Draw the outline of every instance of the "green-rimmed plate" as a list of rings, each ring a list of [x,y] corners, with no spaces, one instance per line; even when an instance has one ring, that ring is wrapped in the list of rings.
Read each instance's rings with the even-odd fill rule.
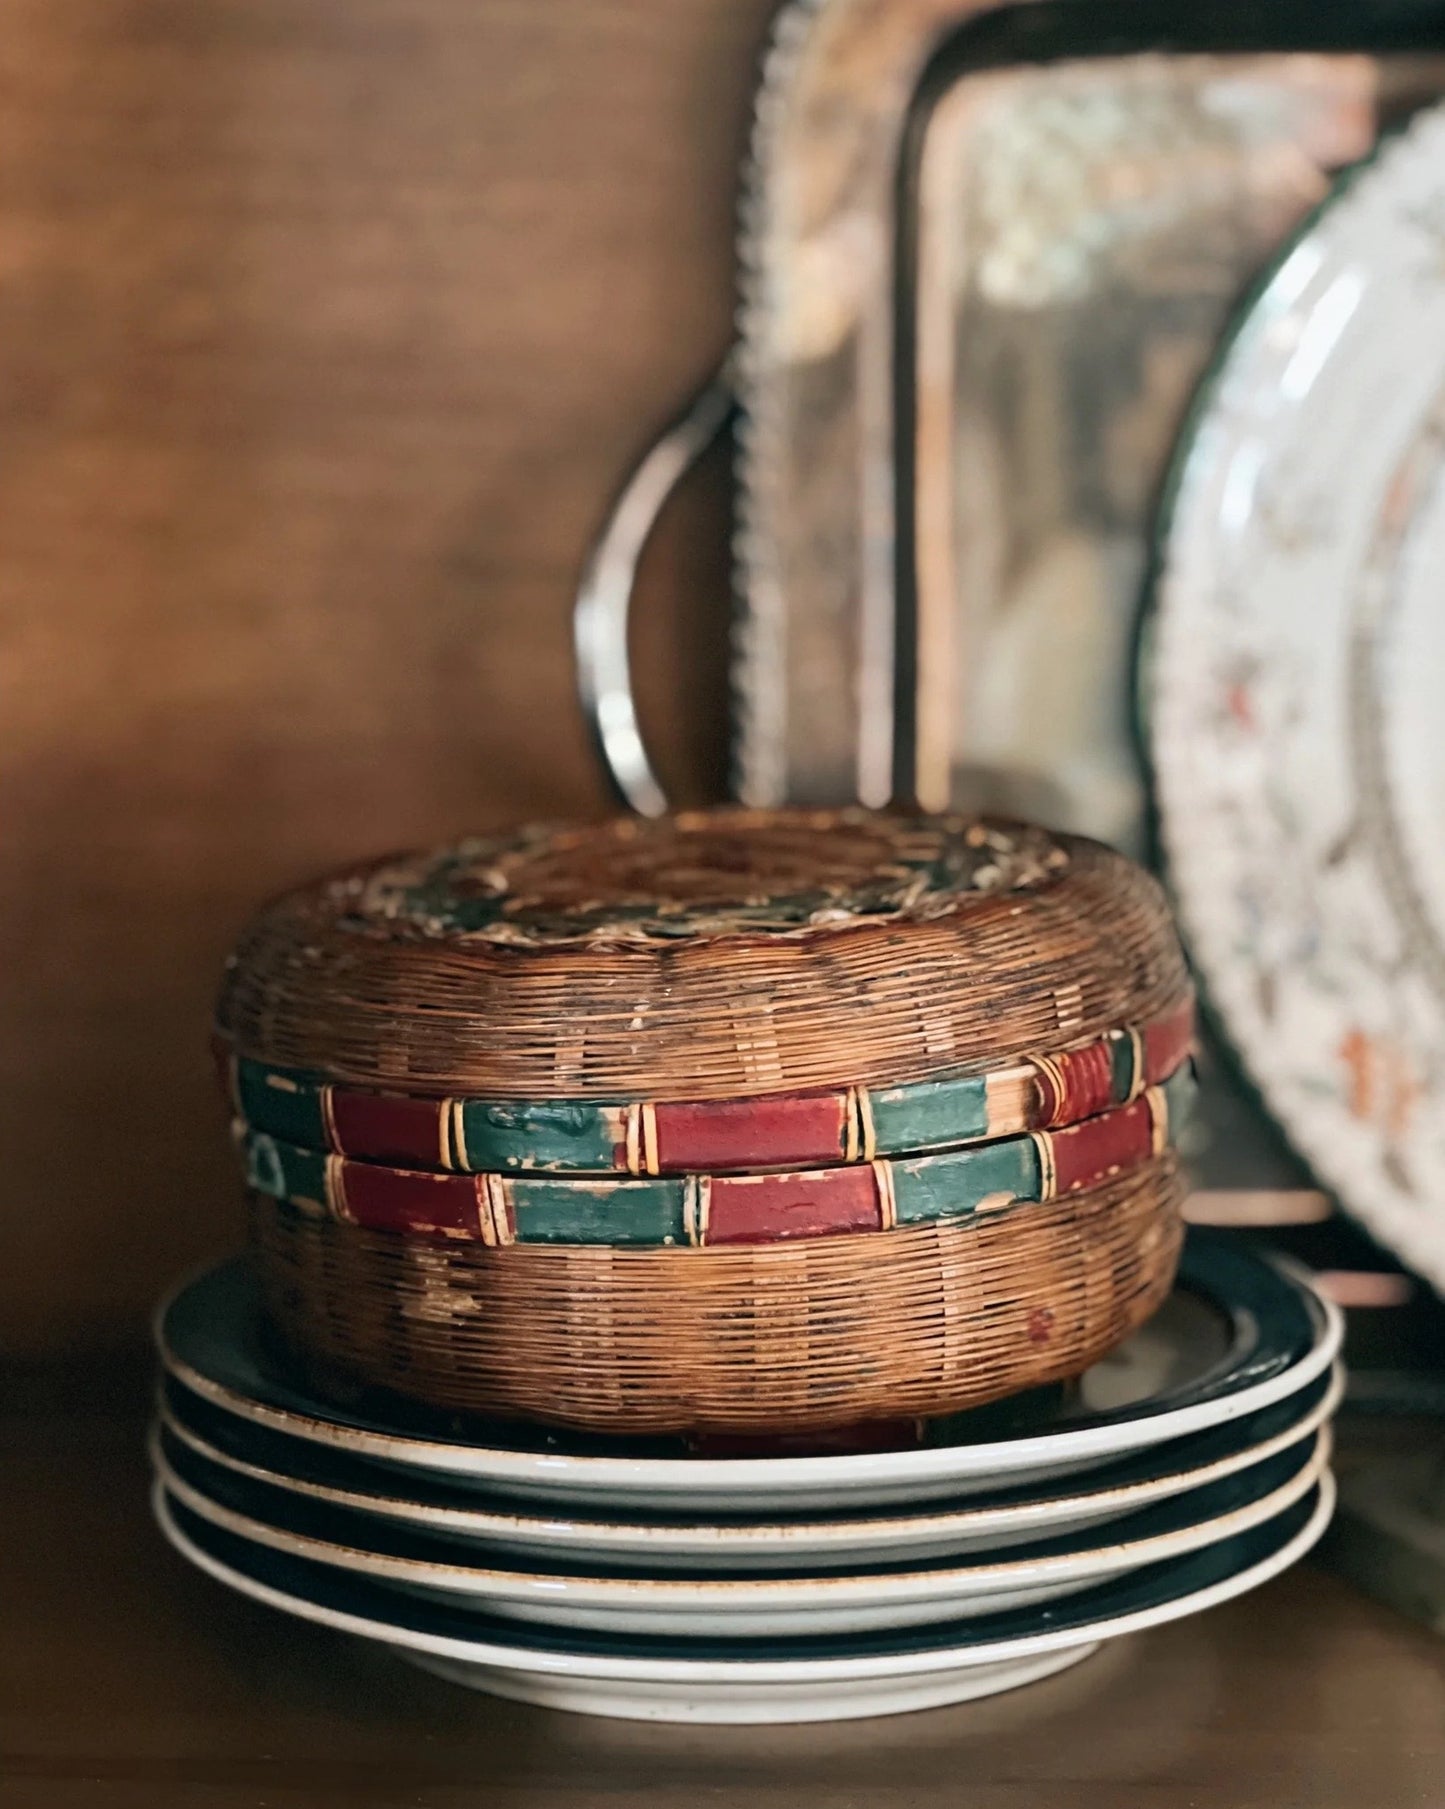
[[[181,1554],[222,1583],[284,1612],[395,1647],[448,1677],[499,1694],[589,1713],[644,1719],[737,1722],[820,1720],[870,1716],[955,1702],[1019,1686],[1087,1655],[1099,1642],[1192,1614],[1258,1586],[1303,1556],[1321,1536],[1333,1510],[1334,1488],[1328,1473],[1302,1500],[1262,1526],[1052,1604],[927,1627],[795,1640],[731,1641],[628,1636],[520,1625],[417,1598],[298,1558],[262,1549],[203,1521],[156,1489],[154,1506],[164,1533]]]
[[[1310,1437],[1336,1411],[1343,1381],[1337,1368],[1293,1395],[1239,1419],[1105,1465],[1080,1476],[1039,1481],[1018,1488],[910,1509],[784,1519],[728,1515],[700,1518],[660,1512],[622,1519],[559,1506],[528,1512],[525,1505],[414,1471],[404,1472],[262,1427],[209,1405],[169,1378],[162,1393],[159,1425],[188,1451],[235,1474],[323,1505],[362,1511],[388,1523],[448,1539],[458,1551],[518,1554],[556,1565],[573,1563],[743,1573],[802,1568],[823,1570],[870,1563],[916,1561],[1008,1550],[1029,1541],[1093,1528],[1256,1466]]]
[[[624,1633],[727,1638],[788,1637],[929,1624],[1064,1599],[1083,1588],[1210,1545],[1276,1516],[1315,1485],[1328,1460],[1330,1434],[1326,1429],[1255,1467],[1135,1514],[1120,1526],[1038,1539],[1012,1552],[899,1565],[880,1552],[859,1568],[819,1575],[807,1570],[761,1576],[673,1573],[659,1576],[640,1566],[620,1573],[574,1559],[567,1569],[484,1552],[462,1553],[432,1534],[397,1528],[355,1511],[305,1500],[208,1463],[163,1434],[152,1439],[152,1463],[169,1494],[201,1518],[259,1545],[504,1619]]]
[[[708,1458],[690,1456],[678,1442],[617,1440],[433,1414],[388,1400],[339,1409],[310,1391],[301,1372],[276,1353],[266,1335],[257,1282],[244,1258],[226,1263],[180,1289],[160,1310],[156,1338],[167,1371],[201,1399],[257,1424],[350,1453],[512,1494],[629,1509],[752,1512],[820,1507],[831,1510],[968,1495],[1073,1472],[1236,1419],[1296,1393],[1329,1369],[1340,1342],[1341,1318],[1298,1274],[1273,1266],[1226,1236],[1190,1231],[1173,1295],[1155,1319],[1094,1368],[1041,1425],[1036,1408],[1013,1437],[1006,1416],[992,1409],[933,1424],[925,1447],[819,1456]]]

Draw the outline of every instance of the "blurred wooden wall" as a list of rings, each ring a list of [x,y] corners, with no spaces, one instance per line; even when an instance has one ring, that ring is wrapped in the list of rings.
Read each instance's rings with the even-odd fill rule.
[[[239,1237],[238,1196],[204,1054],[212,985],[229,938],[254,901],[277,887],[349,856],[541,813],[597,813],[605,802],[572,698],[568,605],[586,538],[627,460],[724,347],[730,330],[735,177],[770,0],[10,0],[0,44],[0,1082],[4,1163],[0,1344],[12,1358],[126,1342],[166,1279]],[[666,767],[684,797],[721,788],[725,494],[717,471],[661,534],[644,593],[646,696]]]

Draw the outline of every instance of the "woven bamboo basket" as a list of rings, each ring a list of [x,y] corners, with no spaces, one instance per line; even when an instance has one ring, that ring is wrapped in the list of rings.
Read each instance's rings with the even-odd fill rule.
[[[355,869],[283,897],[261,913],[232,956],[217,1013],[224,1047],[242,1058],[387,1092],[519,1100],[707,1100],[757,1097],[819,1087],[892,1085],[940,1073],[975,1074],[1027,1052],[1063,1049],[1166,1014],[1189,996],[1185,965],[1159,885],[1128,860],[1095,844],[1009,823],[859,812],[729,810],[571,829],[539,829]]]
[[[253,1239],[273,1324],[320,1388],[338,1397],[373,1388],[449,1410],[618,1433],[813,1433],[868,1420],[942,1415],[1077,1374],[1123,1339],[1155,1310],[1171,1286],[1181,1238],[1180,1181],[1168,1153],[1095,1189],[992,1217],[784,1244],[708,1249],[452,1245],[389,1235],[299,1214],[261,1195],[252,1201]]]
[[[350,1088],[298,1070],[271,1067],[217,1046],[219,1079],[239,1136],[362,1162],[439,1173],[628,1174],[633,1176],[846,1165],[1054,1130],[1128,1103],[1149,1087],[1166,1083],[1186,1063],[1195,1042],[1194,999],[1188,993],[1159,1018],[1061,1049],[1032,1050],[996,1067],[881,1088],[849,1084],[745,1099],[705,1100],[492,1100]]]

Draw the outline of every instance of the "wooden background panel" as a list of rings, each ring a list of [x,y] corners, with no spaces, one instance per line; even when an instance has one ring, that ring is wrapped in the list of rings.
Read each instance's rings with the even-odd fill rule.
[[[203,1055],[210,1000],[226,943],[258,897],[339,859],[528,815],[597,812],[605,801],[573,701],[568,612],[577,566],[593,524],[626,462],[728,342],[735,177],[770,0],[100,0],[9,0],[0,37],[0,684],[0,1131],[6,1156],[0,1342],[15,1355],[128,1337],[165,1279],[238,1235],[235,1184]],[[720,786],[725,490],[718,471],[662,534],[646,587],[645,682],[667,772],[688,797]]]

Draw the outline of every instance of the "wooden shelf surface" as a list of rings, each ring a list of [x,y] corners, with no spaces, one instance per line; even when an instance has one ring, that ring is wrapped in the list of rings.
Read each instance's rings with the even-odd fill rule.
[[[786,1729],[690,1729],[611,1723],[505,1703],[429,1678],[377,1649],[290,1620],[230,1594],[175,1558],[148,1520],[142,1422],[136,1412],[50,1413],[0,1419],[0,1800],[5,1809],[203,1805],[208,1809],[303,1809],[310,1805],[525,1805],[527,1809],[633,1809],[745,1803],[758,1809],[925,1809],[1404,1809],[1445,1803],[1445,1645],[1310,1564],[1234,1605],[1118,1644],[1067,1675],[992,1701],[890,1720]]]

